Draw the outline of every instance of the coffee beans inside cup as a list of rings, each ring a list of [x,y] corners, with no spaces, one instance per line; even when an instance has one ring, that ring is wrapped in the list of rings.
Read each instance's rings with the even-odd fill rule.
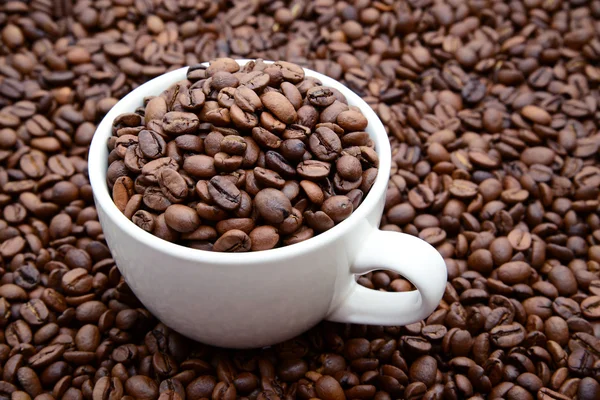
[[[261,60],[252,61],[242,67],[232,58],[219,58],[208,64],[189,67],[186,80],[175,83],[156,97],[146,98],[143,107],[117,117],[113,124],[113,135],[107,143],[110,151],[107,179],[116,206],[140,228],[162,239],[198,249],[222,252],[241,252],[265,250],[301,242],[330,229],[350,216],[373,186],[378,170],[378,158],[373,142],[365,131],[369,123],[358,107],[349,105],[344,95],[334,88],[324,86],[316,79],[307,77],[300,66],[287,62],[267,63]]]

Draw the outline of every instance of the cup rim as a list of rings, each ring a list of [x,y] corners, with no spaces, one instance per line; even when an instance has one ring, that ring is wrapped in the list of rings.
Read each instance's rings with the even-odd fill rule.
[[[195,249],[167,241],[145,231],[136,225],[117,208],[110,195],[106,181],[108,158],[107,140],[112,134],[112,124],[115,118],[123,113],[132,112],[143,103],[143,97],[150,95],[157,95],[177,81],[185,79],[188,67],[182,67],[154,78],[136,88],[121,99],[105,116],[96,129],[88,154],[88,173],[95,203],[114,224],[124,233],[145,245],[177,258],[192,261],[223,265],[232,265],[252,263],[271,262],[300,255],[316,248],[324,247],[344,235],[361,220],[366,218],[377,205],[386,190],[391,166],[391,150],[386,130],[376,113],[362,98],[338,81],[310,69],[304,67],[305,75],[320,80],[323,86],[332,87],[340,91],[346,98],[349,104],[359,107],[367,119],[369,124],[366,130],[375,142],[375,150],[379,157],[379,165],[376,180],[358,208],[346,219],[331,229],[299,243],[262,251],[237,253],[221,253]],[[254,59],[235,59],[241,67]],[[274,63],[265,59],[264,63]]]

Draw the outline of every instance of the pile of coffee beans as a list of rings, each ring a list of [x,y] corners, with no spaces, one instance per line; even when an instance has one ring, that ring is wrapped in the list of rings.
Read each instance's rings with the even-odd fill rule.
[[[8,0],[0,3],[0,398],[5,399],[146,399],[293,400],[488,399],[594,400],[600,398],[600,168],[598,124],[600,117],[600,0],[277,0],[76,0]],[[86,154],[97,123],[118,100],[140,84],[166,71],[223,57],[283,60],[332,76],[363,97],[384,122],[390,138],[393,161],[382,228],[417,235],[435,246],[447,260],[449,283],[437,310],[425,320],[400,328],[321,323],[302,336],[271,348],[240,351],[218,349],[192,342],[161,325],[144,309],[123,281],[107,248],[91,195]],[[375,271],[360,278],[360,283],[375,290],[410,291],[410,283],[391,272]]]
[[[139,227],[165,240],[181,243],[197,249],[225,252],[241,252],[265,250],[301,242],[331,228],[351,215],[373,184],[378,172],[378,157],[366,129],[369,122],[357,107],[349,106],[343,94],[336,89],[323,86],[317,79],[307,79],[301,66],[284,61],[267,64],[263,60],[251,61],[242,68],[232,58],[218,58],[207,67],[201,64],[189,68],[186,80],[175,83],[158,96],[145,99],[145,106],[136,112],[122,114],[115,119],[108,144],[110,152],[107,178],[116,206]]]

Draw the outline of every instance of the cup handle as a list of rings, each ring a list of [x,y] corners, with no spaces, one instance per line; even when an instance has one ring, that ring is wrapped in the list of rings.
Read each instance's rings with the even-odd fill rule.
[[[434,311],[443,296],[447,280],[447,272],[444,260],[435,248],[417,237],[401,233],[374,229],[363,244],[350,270],[351,274],[363,274],[378,269],[390,270],[400,274],[414,285],[417,290],[397,293],[383,292],[369,289],[359,285],[354,279],[348,295],[329,313],[325,319],[336,322],[391,326],[406,325],[424,319]]]

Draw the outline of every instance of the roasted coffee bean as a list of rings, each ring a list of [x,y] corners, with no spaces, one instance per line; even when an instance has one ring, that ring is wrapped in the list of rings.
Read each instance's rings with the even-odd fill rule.
[[[135,375],[126,380],[124,387],[126,393],[131,396],[135,398],[148,399],[152,399],[158,397],[158,386],[153,380],[146,376],[140,375]]]
[[[201,222],[199,216],[193,208],[179,204],[173,204],[166,209],[164,213],[165,222],[170,228],[178,232],[185,233],[191,232],[197,229]]]
[[[93,391],[93,399],[107,399],[112,400],[117,399],[122,397],[124,393],[124,389],[120,379],[114,377],[104,376],[98,380],[94,386]]]
[[[188,157],[184,159],[183,167],[184,171],[193,177],[201,179],[209,179],[216,175],[216,172],[214,158],[202,154],[200,155],[193,155]]]
[[[148,232],[153,232],[154,226],[156,216],[148,211],[142,210],[138,210],[132,217],[132,222],[144,230]]]
[[[289,179],[295,178],[296,174],[295,168],[286,160],[284,156],[274,151],[269,150],[265,154],[265,165],[269,168],[273,170],[283,176]]]
[[[328,400],[338,400],[345,399],[346,397],[343,390],[341,386],[337,380],[330,376],[323,376],[317,380],[315,384],[315,389],[317,394],[321,399]]]
[[[600,296],[590,296],[581,302],[581,309],[584,316],[591,319],[595,319],[600,318]]]
[[[279,174],[272,170],[259,167],[256,167],[253,171],[253,176],[256,181],[256,183],[262,187],[269,187],[278,189],[282,189],[285,185],[285,181]]]
[[[28,263],[20,267],[15,271],[14,276],[14,280],[15,284],[26,290],[30,290],[36,287],[40,282],[40,274],[37,268],[33,265]]]
[[[329,216],[334,222],[334,223],[338,223],[349,217],[353,210],[353,205],[349,198],[345,196],[333,196],[324,201],[321,210]]]
[[[315,157],[322,161],[332,161],[337,158],[342,149],[341,141],[337,135],[330,129],[326,127],[320,127],[309,137],[309,147]]]
[[[247,144],[243,137],[232,135],[223,138],[220,143],[220,151],[224,152],[231,155],[238,155],[243,156],[247,148]]]
[[[138,135],[138,142],[139,148],[143,155],[148,158],[153,159],[157,158],[162,157],[166,154],[166,143],[164,139],[157,133],[153,131],[147,130],[142,130]]]
[[[199,123],[199,119],[195,114],[182,112],[173,111],[165,114],[162,121],[162,125],[164,132],[171,135],[175,135],[190,134],[195,132],[198,127]]]
[[[331,168],[330,164],[322,161],[314,160],[307,160],[298,164],[297,169],[298,174],[303,178],[311,180],[318,180],[324,178],[329,175]]]
[[[224,252],[243,252],[250,251],[251,247],[251,240],[249,236],[244,232],[240,230],[233,229],[224,233],[215,243],[213,247],[213,251]]]
[[[215,176],[207,183],[208,191],[212,199],[217,205],[226,210],[234,210],[240,207],[241,201],[241,192],[232,181],[223,176]]]
[[[33,299],[28,302],[23,304],[20,309],[20,315],[25,321],[31,325],[40,325],[45,323],[49,316],[49,312],[45,304],[41,300],[37,299]]]
[[[235,89],[234,94],[234,100],[236,105],[241,109],[247,112],[252,113],[262,108],[262,104],[261,100],[255,91],[245,86],[240,86]]]
[[[578,386],[577,397],[581,399],[592,399],[600,396],[600,385],[594,378],[590,377],[585,377],[580,381]]]
[[[320,107],[326,107],[331,105],[335,101],[335,97],[334,93],[330,88],[326,87],[318,86],[309,89],[306,93],[308,100],[312,105]]]
[[[249,234],[249,238],[250,238],[253,251],[258,250],[267,250],[273,248],[278,244],[280,237],[276,228],[267,225],[254,228]]]
[[[322,232],[332,228],[335,224],[334,220],[327,214],[322,211],[311,212],[313,211],[306,211],[303,215],[306,222],[314,231]]]
[[[336,163],[337,172],[341,178],[351,181],[355,181],[361,178],[362,170],[360,162],[357,158],[348,155],[344,155],[337,160]]]
[[[429,356],[422,356],[417,359],[413,363],[410,368],[410,378],[415,381],[423,382],[428,388],[435,382],[435,378],[437,373],[437,362],[433,357]]]
[[[281,144],[281,139],[276,135],[272,133],[268,130],[262,127],[256,127],[252,129],[252,137],[258,144],[264,148],[271,149],[278,149]]]
[[[507,347],[510,348],[516,346],[522,342],[525,338],[525,331],[523,327],[518,323],[511,323],[513,324],[503,325],[497,326],[490,331],[491,339],[498,347],[503,348]]]
[[[295,122],[297,115],[294,107],[286,97],[280,93],[271,91],[263,94],[260,99],[265,108],[270,111],[273,115],[286,124],[290,124]]]
[[[291,201],[280,191],[275,189],[268,188],[262,190],[255,195],[255,207],[262,218],[268,223],[278,224],[284,221],[292,211]]]
[[[531,267],[524,262],[516,261],[506,263],[499,267],[497,271],[498,275],[498,279],[507,284],[514,284],[523,282],[527,280],[531,274]]]
[[[178,171],[168,168],[163,168],[158,174],[158,183],[163,194],[171,203],[179,203],[185,200],[188,195],[188,187],[186,181]]]
[[[290,139],[283,141],[280,148],[281,154],[283,157],[292,162],[296,162],[301,161],[306,151],[306,147],[304,142],[299,139]]]
[[[143,194],[143,202],[146,206],[152,210],[157,211],[164,211],[172,204],[167,197],[159,187],[151,186],[146,188]]]

